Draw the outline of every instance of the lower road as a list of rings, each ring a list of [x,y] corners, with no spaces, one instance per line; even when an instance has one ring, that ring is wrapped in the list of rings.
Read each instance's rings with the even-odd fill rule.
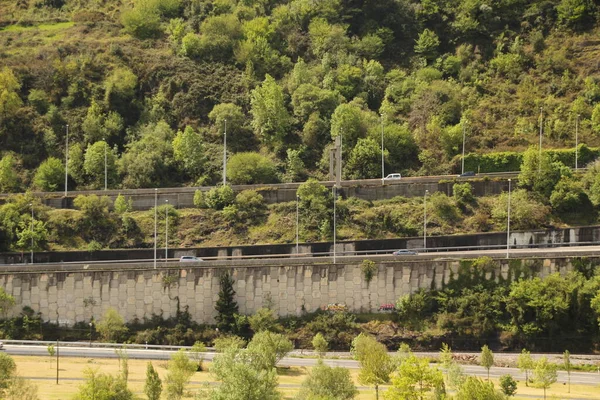
[[[108,358],[118,358],[114,348],[107,348],[85,347],[60,347],[59,352],[61,357]],[[7,353],[12,355],[35,356],[48,356],[47,347],[35,345],[15,345],[5,344],[4,348]],[[170,358],[176,351],[164,350],[127,349],[128,356],[132,359],[165,360]],[[581,372],[571,372],[571,383],[582,385],[600,385],[600,377],[599,373]],[[291,357],[284,357],[279,364],[280,366],[309,367],[315,366],[318,361],[314,358]],[[500,367],[492,367],[489,374],[490,378],[497,379],[503,375],[510,374],[517,380],[524,380],[526,376],[516,368]],[[346,359],[325,359],[324,361],[327,365],[336,366],[352,369],[359,369],[357,361]],[[487,369],[474,365],[463,365],[464,372],[469,375],[485,378],[487,374]],[[558,383],[566,383],[568,378],[567,373],[563,371],[558,371]],[[213,352],[204,353],[205,359],[209,361],[217,354]]]

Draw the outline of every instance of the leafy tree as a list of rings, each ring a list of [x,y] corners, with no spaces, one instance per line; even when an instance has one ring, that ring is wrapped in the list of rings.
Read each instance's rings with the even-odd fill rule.
[[[51,157],[41,163],[37,170],[33,179],[33,185],[38,189],[44,191],[55,191],[62,186],[64,179],[64,166],[60,160],[53,157]]]
[[[110,211],[111,203],[110,198],[106,196],[88,195],[90,196],[80,195],[75,198],[73,203],[76,208],[82,211],[82,217],[79,223],[79,230],[84,239],[88,241],[95,241],[106,244],[111,240],[116,228],[116,222],[114,216]]]
[[[328,23],[326,19],[322,18],[313,18],[310,23],[308,30],[312,51],[316,56],[320,58],[326,53],[335,54],[339,51],[345,50],[349,44],[349,40],[346,34],[347,26],[338,24],[332,25]]]
[[[182,164],[183,169],[187,175],[195,179],[196,179],[203,173],[204,165],[206,161],[202,139],[190,126],[186,126],[184,132],[178,131],[173,141],[173,150],[175,160]]]
[[[6,292],[6,290],[2,287],[0,287],[0,313],[5,319],[7,314],[12,308],[13,308],[16,303],[15,297],[11,295]],[[2,373],[0,370],[0,381],[1,379]]]
[[[0,395],[10,386],[11,380],[14,376],[16,372],[16,364],[12,358],[5,353],[0,353]]]
[[[15,158],[12,154],[8,154],[0,159],[0,192],[5,193],[10,193],[14,192],[18,190],[20,185],[19,182],[19,177],[17,173],[17,163]]]
[[[190,353],[190,357],[197,365],[196,371],[201,371],[202,369],[202,363],[204,359],[204,355],[202,353],[206,352],[206,346],[203,342],[199,341],[196,341],[192,347],[189,352]]]
[[[215,308],[218,314],[215,318],[217,322],[217,327],[223,332],[232,332],[235,327],[235,315],[238,311],[238,305],[234,298],[235,294],[235,291],[233,287],[234,280],[229,273],[224,273],[220,278],[220,290],[218,294],[218,299],[216,303]]]
[[[468,204],[474,201],[475,199],[472,193],[471,184],[467,182],[461,184],[457,183],[453,185],[453,196],[456,201],[461,204]]]
[[[248,152],[234,154],[229,160],[227,164],[227,177],[232,184],[243,184],[274,183],[278,182],[278,178],[275,163],[269,158],[258,153]]]
[[[511,194],[511,229],[520,230],[533,229],[537,229],[548,224],[550,216],[550,209],[546,206],[532,197],[527,190],[521,189],[516,189]],[[492,219],[498,224],[505,227],[507,222],[508,196],[505,192],[497,198],[492,210]]]
[[[272,309],[266,307],[262,307],[254,314],[248,318],[251,330],[256,333],[263,331],[273,331],[277,326],[276,317]]]
[[[517,360],[517,364],[520,371],[525,373],[526,378],[525,382],[527,387],[529,383],[529,375],[531,371],[534,367],[534,362],[531,356],[530,352],[525,349],[523,349]]]
[[[353,340],[351,351],[354,357],[359,362],[360,368],[358,379],[361,384],[367,385],[375,387],[376,394],[376,398],[379,399],[379,386],[388,383],[390,379],[390,374],[393,369],[393,364],[387,352],[387,348],[370,335],[361,334]]]
[[[322,89],[315,85],[307,83],[304,83],[297,87],[297,88],[292,95],[292,101],[291,103],[294,111],[294,115],[304,121],[306,121],[311,114],[318,112],[323,117],[328,118],[333,114],[340,101],[339,94],[333,91],[325,89]]]
[[[490,368],[493,366],[494,362],[493,352],[491,351],[487,345],[483,345],[482,349],[479,362],[481,366],[482,366],[487,369],[488,380],[489,382],[489,376]]]
[[[208,116],[213,125],[213,129],[215,136],[222,136],[223,134],[226,120],[227,126],[227,149],[233,153],[241,151],[247,151],[255,146],[251,131],[247,126],[246,120],[247,118],[243,112],[241,107],[232,103],[222,103],[214,106]]]
[[[416,42],[414,50],[416,54],[420,54],[428,60],[434,60],[437,56],[438,47],[440,43],[438,36],[432,31],[426,28],[419,36]]]
[[[87,368],[84,372],[85,382],[79,386],[79,390],[75,398],[78,400],[133,400],[135,397],[133,393],[128,389],[126,381],[120,377],[113,376],[99,373],[97,369]]]
[[[543,357],[535,363],[535,367],[532,374],[532,386],[538,388],[542,388],[544,391],[544,399],[546,399],[546,391],[557,379],[557,366],[549,362],[546,357]]]
[[[128,200],[121,194],[119,194],[115,200],[114,203],[114,210],[117,214],[122,215],[127,212],[131,212],[133,209],[133,201],[131,197],[130,196]]]
[[[228,348],[222,353],[217,355],[214,359],[211,371],[220,382],[218,388],[213,390],[209,398],[216,400],[222,400],[243,398],[247,400],[278,400],[282,397],[278,391],[278,382],[276,370],[274,368],[269,370],[262,369],[255,361],[259,359],[254,353],[247,351],[234,348]]]
[[[264,330],[255,334],[254,336],[247,346],[248,351],[254,354],[256,358],[255,363],[258,368],[264,370],[272,370],[280,360],[284,357],[293,349],[293,343],[282,334],[275,333]]]
[[[127,327],[125,325],[123,317],[119,314],[117,310],[113,308],[109,308],[105,313],[101,321],[96,324],[96,329],[101,336],[103,340],[110,342],[117,341],[122,335],[128,331]]]
[[[568,377],[568,393],[570,393],[570,378],[572,366],[571,362],[570,353],[567,349],[563,353],[563,359],[564,369],[566,370]]]
[[[121,21],[125,28],[126,32],[139,39],[148,39],[156,37],[161,33],[160,24],[160,17],[154,8],[139,6],[136,5],[133,9],[122,13]]]
[[[315,399],[329,399],[346,400],[355,398],[358,392],[353,382],[348,369],[341,367],[329,367],[319,360],[316,366],[312,368],[308,375],[302,383],[298,399],[306,400]]]
[[[559,21],[564,25],[576,28],[584,21],[589,18],[591,9],[589,2],[582,0],[561,0],[556,9]]]
[[[106,172],[107,185],[110,187],[115,184],[117,171],[116,166],[116,157],[113,151],[106,142],[102,140],[97,142],[92,145],[88,145],[85,155],[83,167],[88,177],[90,178],[92,186],[96,189],[104,187],[105,173]]]
[[[302,158],[301,150],[287,149],[286,171],[285,176],[285,182],[293,182],[304,181],[307,173],[304,162]]]
[[[10,68],[5,66],[0,71],[0,122],[3,119],[12,115],[21,107],[22,101],[18,93],[21,87],[21,85]]]
[[[251,113],[253,118],[251,124],[255,133],[268,148],[278,150],[283,145],[285,136],[291,124],[291,120],[284,103],[283,91],[274,78],[267,74],[263,83],[251,92]]]
[[[389,389],[385,394],[386,400],[417,399],[424,399],[434,391],[438,392],[442,390],[444,385],[442,373],[437,369],[429,365],[429,360],[418,358],[415,355],[411,354],[402,362],[391,378],[391,385]]]
[[[329,190],[315,179],[310,179],[298,187],[297,194],[300,200],[299,205],[300,235],[307,239],[317,231],[322,225],[330,220],[332,201],[332,196]]]
[[[318,332],[313,338],[312,341],[312,345],[315,351],[318,353],[319,357],[324,357],[328,349],[329,344],[325,338],[322,333]]]
[[[552,208],[558,212],[564,213],[580,211],[586,209],[591,210],[592,206],[587,194],[585,192],[581,183],[570,177],[562,177],[556,185],[553,190],[550,197],[550,202]]]
[[[18,238],[17,245],[19,249],[30,249],[33,242],[33,250],[39,251],[45,249],[48,238],[48,230],[46,226],[46,223],[40,220],[36,220],[31,223],[31,221],[22,220],[19,224],[20,231],[16,233]]]
[[[513,379],[511,375],[507,374],[500,377],[500,386],[503,393],[507,396],[514,396],[517,390],[517,384],[515,380]]]
[[[221,210],[227,206],[231,205],[235,199],[235,195],[231,186],[227,185],[222,185],[213,188],[207,192],[203,193],[198,199],[198,206],[205,207],[217,210]]]
[[[214,346],[217,352],[223,352],[230,348],[237,349],[241,349],[245,347],[246,343],[243,339],[237,336],[233,335],[228,335],[222,336],[214,339]]]
[[[151,362],[147,363],[146,379],[145,381],[144,392],[149,400],[160,400],[160,396],[162,392],[162,382],[157,372],[154,368]]]
[[[504,400],[505,396],[496,390],[491,382],[485,382],[478,378],[474,377],[467,377],[464,382],[459,388],[455,398],[457,400]]]
[[[38,400],[38,386],[29,380],[18,377],[13,377],[11,380],[9,385],[3,398],[6,400]]]
[[[518,178],[519,182],[519,186],[531,190],[549,199],[553,189],[563,176],[571,176],[570,170],[563,164],[559,162],[553,162],[548,154],[543,151],[541,160],[540,162],[538,150],[534,147],[530,147],[523,155],[523,161],[521,165],[521,170]]]
[[[369,137],[364,139],[359,139],[356,145],[352,150],[349,158],[345,166],[345,171],[348,177],[352,179],[366,179],[381,178],[381,148],[379,144]],[[384,158],[388,155],[387,151],[384,151]]]
[[[178,352],[172,355],[168,365],[168,373],[165,379],[165,389],[168,400],[178,400],[183,397],[186,385],[188,384],[190,379],[197,369],[197,365],[190,361],[184,350],[180,349]]]

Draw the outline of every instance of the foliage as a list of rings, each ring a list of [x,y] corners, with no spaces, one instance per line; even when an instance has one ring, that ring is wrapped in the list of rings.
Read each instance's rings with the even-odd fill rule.
[[[55,191],[63,185],[64,181],[64,175],[65,173],[64,166],[61,161],[56,158],[50,157],[41,164],[38,168],[33,179],[33,185],[38,189],[44,191]]]
[[[544,389],[544,398],[546,398],[546,391],[552,383],[556,382],[557,378],[557,366],[549,362],[546,357],[542,357],[536,362],[533,370],[531,383],[533,387],[540,388]]]
[[[38,386],[31,381],[20,377],[13,377],[6,391],[4,399],[9,400],[38,400]]]
[[[412,354],[405,358],[395,372],[391,375],[391,385],[389,389],[385,394],[386,400],[398,400],[408,398],[423,398],[433,392],[438,392],[443,389],[443,377],[441,372],[434,367],[431,367],[428,360],[424,358],[418,358]]]
[[[234,331],[235,325],[235,315],[238,311],[238,305],[234,298],[235,294],[235,290],[233,288],[233,279],[229,273],[223,273],[220,278],[220,290],[218,294],[218,299],[216,303],[215,308],[218,314],[215,318],[217,322],[217,326],[221,331],[225,333]]]
[[[151,362],[148,362],[147,365],[146,378],[144,388],[144,394],[147,396],[148,400],[159,400],[162,392],[162,382],[157,372],[154,368]]]
[[[237,349],[241,349],[245,347],[246,343],[243,339],[237,336],[231,335],[221,336],[214,340],[214,346],[217,352],[223,352],[230,348]]]
[[[183,397],[186,385],[188,384],[190,379],[197,369],[197,364],[194,364],[188,357],[183,349],[180,349],[179,351],[172,355],[168,365],[168,372],[165,378],[165,392],[168,400],[178,400]]]
[[[0,394],[2,394],[10,385],[12,379],[16,372],[16,365],[14,361],[10,356],[5,353],[0,353]]]
[[[256,311],[253,315],[248,318],[251,330],[256,333],[263,331],[272,331],[277,328],[276,321],[276,317],[272,309],[266,307],[262,307]]]
[[[531,146],[524,154],[519,176],[519,186],[534,191],[547,198],[549,198],[553,189],[562,177],[566,176],[570,176],[570,170],[561,162],[552,161],[550,157],[547,153],[542,153],[540,161],[538,150]]]
[[[5,193],[9,193],[17,191],[20,185],[20,181],[19,177],[17,173],[17,162],[15,158],[12,154],[8,154],[0,159],[0,192]]]
[[[255,133],[259,137],[261,141],[271,149],[278,149],[283,145],[285,135],[291,124],[291,119],[285,107],[282,88],[278,84],[273,77],[267,74],[262,85],[253,90],[251,96],[251,113],[253,118],[251,123]]]
[[[550,211],[548,207],[532,197],[526,190],[518,189],[511,192],[511,229],[518,230],[537,229],[548,224],[550,215]],[[499,224],[506,226],[507,221],[508,199],[508,195],[504,193],[497,198],[497,199],[491,211],[492,218]]]
[[[480,360],[479,361],[480,365],[486,368],[488,376],[488,382],[489,380],[489,372],[491,367],[493,366],[494,362],[493,352],[491,351],[487,345],[484,345],[481,350]]]
[[[131,400],[135,398],[134,394],[128,389],[126,381],[120,377],[99,373],[97,369],[88,368],[84,371],[85,381],[79,388],[79,390],[75,398],[78,400]]]
[[[529,376],[531,371],[534,367],[534,362],[529,351],[524,348],[521,353],[518,357],[517,362],[518,367],[520,371],[525,373],[525,383],[527,387],[529,384]]]
[[[371,281],[377,272],[377,267],[373,261],[371,260],[363,260],[362,264],[361,265],[361,270],[363,274],[363,276],[368,285]]]
[[[328,349],[329,345],[327,341],[323,335],[319,332],[313,338],[311,343],[314,349],[319,355],[320,357],[324,357]]]
[[[233,203],[235,196],[232,188],[228,185],[222,185],[213,188],[208,191],[197,196],[197,201],[199,206],[213,209],[220,210]]]
[[[196,341],[189,351],[190,356],[191,360],[195,362],[197,365],[197,371],[201,371],[202,369],[202,363],[204,359],[204,355],[202,353],[206,352],[206,346],[203,342],[199,341]]]
[[[20,98],[18,92],[21,87],[21,85],[11,69],[5,66],[0,71],[0,119],[10,116],[17,111],[22,104],[22,100]]]
[[[204,148],[201,136],[193,130],[194,129],[187,125],[184,131],[178,131],[173,141],[173,147],[174,159],[178,162],[182,164],[183,171],[191,177],[196,179],[203,173],[205,161]]]
[[[109,308],[105,313],[100,321],[97,323],[96,328],[97,332],[100,334],[102,339],[108,342],[118,342],[122,335],[126,333],[128,329],[125,325],[123,317],[119,314],[117,310],[113,308]]]
[[[361,384],[375,387],[376,393],[378,393],[379,386],[388,383],[390,379],[390,375],[393,369],[393,364],[391,359],[387,352],[387,348],[373,337],[360,333],[352,342],[351,352],[354,358],[359,362],[360,368],[358,379]]]
[[[247,347],[248,352],[253,353],[255,358],[254,363],[259,369],[266,370],[272,370],[280,360],[284,357],[293,349],[293,343],[282,334],[275,333],[264,330],[257,332],[249,343]]]
[[[350,375],[350,371],[342,367],[330,367],[326,365],[320,360],[317,365],[313,367],[301,385],[300,393],[298,395],[298,399],[304,399],[327,398],[343,400],[353,399],[358,393]]]
[[[127,212],[129,212],[133,211],[133,200],[130,196],[128,201],[122,194],[119,194],[115,200],[114,203],[114,210],[117,214],[121,215]]]
[[[517,390],[517,383],[510,374],[507,374],[500,377],[500,386],[503,394],[510,397],[515,395]]]
[[[504,400],[505,398],[503,394],[495,389],[491,382],[487,382],[475,377],[467,377],[464,383],[460,386],[456,395],[456,400]]]
[[[227,177],[232,184],[258,184],[263,183],[265,184],[278,182],[278,178],[275,163],[269,158],[258,153],[248,152],[234,154],[228,161],[227,168]]]

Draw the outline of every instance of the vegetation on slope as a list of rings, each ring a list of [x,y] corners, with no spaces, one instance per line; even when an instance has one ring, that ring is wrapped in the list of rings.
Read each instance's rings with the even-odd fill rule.
[[[329,150],[336,136],[343,135],[346,178],[379,177],[380,137],[383,128],[386,171],[408,174],[431,174],[458,170],[464,128],[468,152],[520,151],[537,142],[541,123],[546,147],[573,148],[576,124],[580,142],[593,147],[600,144],[600,89],[596,63],[598,55],[596,3],[584,0],[474,2],[397,0],[374,1],[242,0],[137,0],[132,2],[79,0],[1,0],[0,5],[0,192],[12,192],[27,189],[62,190],[67,130],[69,124],[69,188],[98,188],[104,185],[104,155],[106,151],[109,187],[146,187],[217,183],[220,178],[225,122],[228,136],[229,176],[232,183],[304,180],[307,176],[324,177],[328,170]],[[261,172],[244,175],[237,170],[247,164]]]

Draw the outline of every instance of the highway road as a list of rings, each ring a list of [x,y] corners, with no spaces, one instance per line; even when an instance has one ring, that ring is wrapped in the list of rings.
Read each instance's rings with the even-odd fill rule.
[[[59,351],[61,357],[108,358],[117,358],[114,348],[101,348],[80,346],[82,347],[60,347]],[[48,356],[47,347],[35,345],[21,345],[5,344],[4,348],[7,354],[29,356]],[[176,352],[172,350],[163,350],[127,349],[127,353],[130,359],[164,360],[169,358]],[[590,385],[600,385],[600,377],[599,373],[579,372],[571,372],[571,384]],[[283,358],[279,366],[312,367],[318,362],[315,358],[304,358],[291,356]],[[525,376],[517,368],[497,367],[492,367],[490,371],[490,377],[496,379],[505,374],[510,374],[517,380],[524,380]],[[355,369],[359,368],[357,361],[347,359],[324,359],[326,365]],[[474,365],[463,365],[464,372],[469,375],[481,377],[487,377],[487,371],[482,367]],[[567,374],[563,371],[558,371],[558,382],[563,383],[567,382]],[[205,359],[209,361],[217,354],[213,352],[206,352]]]
[[[340,254],[336,255],[336,262],[360,262],[365,259],[370,259],[376,261],[391,261],[395,260],[410,261],[457,259],[474,258],[485,256],[493,258],[507,258],[506,246],[498,249],[486,250],[456,248],[452,250],[448,249],[414,249],[420,252],[416,255],[404,255],[396,256],[392,254],[395,249],[391,249],[387,251],[379,251],[375,254],[366,254],[350,255]],[[206,258],[200,262],[188,262],[182,263],[177,259],[169,259],[167,264],[162,260],[158,260],[158,267],[162,268],[166,265],[170,267],[188,267],[195,266],[208,267],[231,266],[233,262],[237,266],[265,265],[265,262],[278,263],[284,262],[288,264],[322,263],[333,262],[333,257],[328,253],[326,254],[299,255],[291,254],[273,254],[265,256],[246,256],[222,258]],[[559,247],[546,247],[510,249],[508,254],[510,258],[529,257],[565,257],[600,256],[600,245],[575,246],[566,244]],[[122,264],[127,264],[136,268],[153,268],[153,260],[142,259],[138,260],[115,260],[57,263],[27,264],[28,267],[41,267],[45,270],[54,266],[79,266],[84,269],[91,270],[95,268],[110,269]],[[24,264],[10,264],[8,265],[0,265],[0,269],[5,272],[15,269],[22,272]]]

